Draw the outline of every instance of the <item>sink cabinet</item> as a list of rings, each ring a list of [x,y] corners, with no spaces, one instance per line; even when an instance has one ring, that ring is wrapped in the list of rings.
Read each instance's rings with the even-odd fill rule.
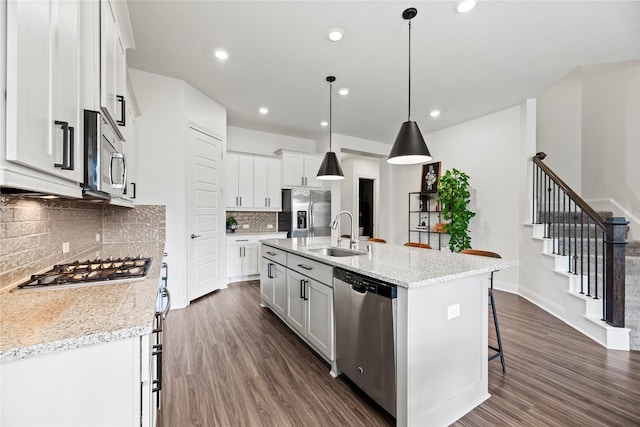
[[[262,305],[270,308],[284,320],[286,324],[317,351],[322,357],[331,362],[335,359],[335,349],[333,302],[333,267],[268,246],[263,245],[261,249],[262,263],[261,283]]]

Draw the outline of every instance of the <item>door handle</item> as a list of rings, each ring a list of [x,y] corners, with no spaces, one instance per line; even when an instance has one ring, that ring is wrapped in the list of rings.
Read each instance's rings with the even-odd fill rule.
[[[190,238],[191,236],[191,240],[192,239],[200,238],[202,236],[199,234],[191,234]]]

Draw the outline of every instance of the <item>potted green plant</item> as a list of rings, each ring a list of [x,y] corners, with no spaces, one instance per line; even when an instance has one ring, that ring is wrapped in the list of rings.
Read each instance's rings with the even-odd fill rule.
[[[232,216],[228,216],[226,220],[226,224],[227,232],[232,233],[237,229],[237,223],[236,219]]]
[[[438,187],[437,200],[441,207],[442,219],[448,222],[446,229],[450,236],[449,247],[452,252],[459,252],[462,250],[471,248],[471,239],[468,228],[470,219],[476,214],[467,208],[470,202],[469,181],[469,176],[463,172],[454,168],[446,171],[440,179]]]

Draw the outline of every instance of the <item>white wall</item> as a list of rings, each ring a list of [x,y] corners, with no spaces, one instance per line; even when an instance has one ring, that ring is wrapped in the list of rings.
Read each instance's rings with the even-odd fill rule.
[[[640,217],[640,138],[640,61],[627,62],[595,66],[585,69],[583,76],[582,93],[583,102],[582,133],[583,154],[582,171],[582,192],[585,199],[596,199],[609,198],[614,200],[636,217]]]
[[[582,83],[579,70],[571,73],[561,80],[545,90],[537,99],[537,150],[547,153],[546,163],[553,171],[562,171],[562,179],[579,194],[581,193],[582,172]]]
[[[167,225],[166,236],[167,261],[171,270],[170,286],[172,294],[172,307],[179,308],[188,305],[187,290],[188,215],[187,208],[187,161],[186,126],[188,121],[212,132],[224,140],[226,133],[226,110],[182,81],[138,70],[131,69],[130,74],[142,116],[136,120],[138,137],[137,194],[137,204],[166,204]]]
[[[306,139],[276,134],[229,126],[227,129],[227,149],[231,151],[236,151],[267,155],[274,155],[274,151],[281,149],[306,152],[316,152],[316,142],[310,139]]]

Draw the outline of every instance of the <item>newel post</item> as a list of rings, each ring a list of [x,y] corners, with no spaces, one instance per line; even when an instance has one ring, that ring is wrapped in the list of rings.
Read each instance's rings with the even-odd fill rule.
[[[626,227],[629,223],[624,217],[614,217],[609,219],[605,220],[606,230],[606,271],[605,282],[606,288],[605,292],[606,302],[606,323],[615,327],[624,327],[625,323],[625,256],[626,234]]]

